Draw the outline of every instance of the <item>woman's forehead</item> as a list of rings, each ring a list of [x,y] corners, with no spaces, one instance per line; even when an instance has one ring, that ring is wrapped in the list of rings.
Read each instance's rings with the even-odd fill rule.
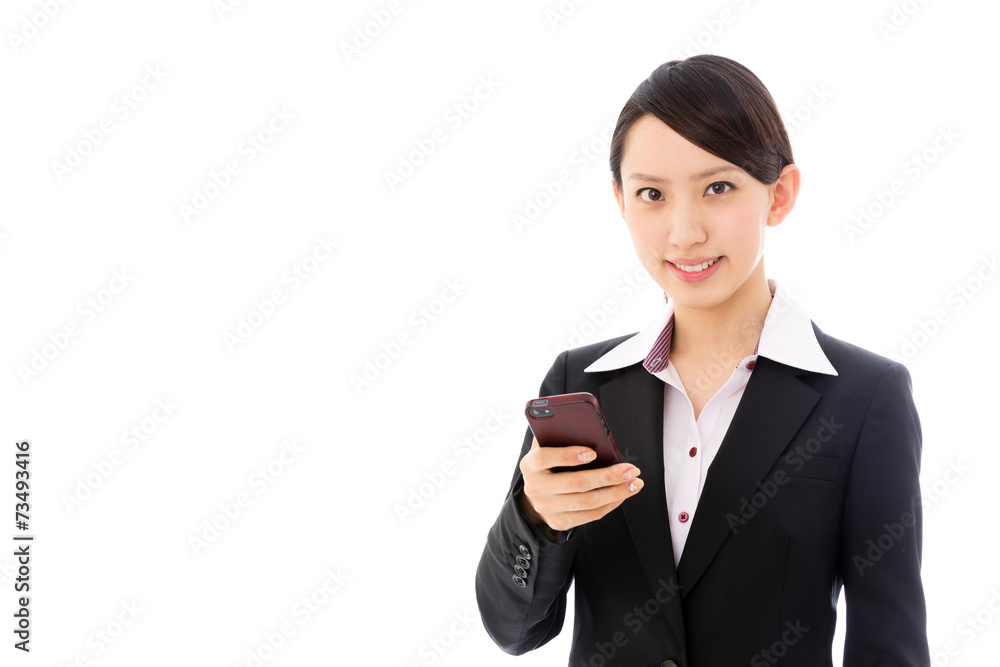
[[[641,118],[629,129],[622,161],[622,177],[626,180],[633,179],[637,176],[645,180],[655,180],[665,183],[699,180],[723,173],[734,175],[746,173],[737,166],[695,145],[657,118],[647,115]]]

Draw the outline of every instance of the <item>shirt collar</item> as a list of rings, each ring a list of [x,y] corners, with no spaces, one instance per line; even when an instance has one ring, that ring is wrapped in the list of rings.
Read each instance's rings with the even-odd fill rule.
[[[767,283],[773,297],[766,316],[754,356],[763,356],[786,365],[809,371],[837,376],[837,372],[824,353],[815,335],[810,319],[786,290],[773,279],[768,279]],[[673,325],[673,301],[668,298],[654,319],[643,329],[596,360],[586,368],[584,372],[598,372],[622,368],[641,362],[653,374],[666,367],[668,359]]]

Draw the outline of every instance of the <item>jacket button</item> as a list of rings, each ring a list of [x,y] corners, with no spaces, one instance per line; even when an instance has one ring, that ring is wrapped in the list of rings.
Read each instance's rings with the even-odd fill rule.
[[[517,564],[526,569],[530,568],[530,561],[522,556],[518,556],[516,559]]]
[[[677,667],[677,663],[675,661],[671,660],[665,660],[661,665],[661,667]]]
[[[513,580],[516,585],[523,588],[527,585],[525,579],[518,575],[514,575]]]
[[[515,565],[513,569],[514,569],[515,573],[521,577],[525,577],[527,576],[527,572],[524,568],[519,565]]]
[[[531,554],[527,546],[523,545],[519,545],[519,550],[522,556],[529,560],[531,559]]]

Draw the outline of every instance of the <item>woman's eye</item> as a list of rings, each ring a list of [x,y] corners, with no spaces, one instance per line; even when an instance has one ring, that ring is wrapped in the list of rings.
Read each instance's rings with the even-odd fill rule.
[[[706,192],[715,195],[719,195],[724,194],[735,187],[733,185],[727,182],[716,182],[708,186]]]
[[[653,202],[662,200],[662,193],[655,188],[641,188],[637,193],[642,200],[649,202]]]

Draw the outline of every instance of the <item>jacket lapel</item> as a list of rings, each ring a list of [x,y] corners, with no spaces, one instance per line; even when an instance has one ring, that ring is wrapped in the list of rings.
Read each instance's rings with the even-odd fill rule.
[[[684,630],[683,621],[666,504],[662,442],[663,426],[664,382],[649,373],[640,363],[627,368],[613,379],[600,387],[600,405],[623,458],[639,467],[645,487],[634,497],[626,500],[621,507],[652,593],[664,589],[670,600],[659,599],[670,630],[674,632],[673,646],[684,646]]]
[[[683,596],[688,594],[704,573],[731,532],[727,514],[740,515],[741,498],[751,498],[763,480],[818,402],[821,394],[798,379],[797,374],[805,372],[760,356],[728,430],[710,467],[678,568]],[[645,483],[650,483],[649,475],[643,467]],[[663,474],[662,461],[658,474]]]

